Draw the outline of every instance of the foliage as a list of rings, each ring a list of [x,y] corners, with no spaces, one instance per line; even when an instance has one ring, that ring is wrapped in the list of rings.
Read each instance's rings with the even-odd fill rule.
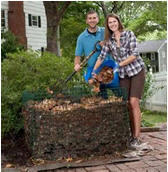
[[[52,88],[57,94],[62,88],[66,88],[66,86],[63,82],[73,71],[73,63],[66,58],[59,58],[54,55],[50,53],[46,53],[45,52],[43,56],[39,56],[39,54],[32,51],[27,52],[22,51],[12,54],[8,54],[8,58],[2,62],[2,93],[1,91],[2,97],[1,105],[2,111],[2,136],[13,130],[17,133],[23,126],[23,122],[21,114],[22,100],[22,96],[25,91],[32,93],[36,93],[37,96],[44,98],[47,96],[46,88]],[[67,87],[71,87],[74,85],[79,85],[83,82],[81,78],[82,78],[80,72],[71,80],[73,81],[68,82]]]
[[[24,48],[23,46],[18,43],[18,39],[16,38],[12,32],[8,31],[4,32],[1,34],[1,60],[4,61],[2,60],[6,58],[8,53],[13,53],[18,51]]]
[[[92,2],[85,2],[79,1],[81,2],[72,2],[70,6],[67,10],[62,21],[61,22],[60,26],[61,36],[61,42],[62,56],[66,56],[72,60],[73,62],[75,54],[75,50],[77,38],[84,30],[87,27],[85,22],[86,14],[90,9],[95,9],[93,10],[98,11],[98,7],[94,6]]]
[[[160,89],[163,89],[163,86],[157,87],[154,85],[155,80],[153,76],[150,72],[147,72],[146,75],[144,87],[144,92],[141,102],[141,108],[144,109],[145,107],[146,100],[152,96],[153,94],[154,96],[154,93]]]
[[[155,30],[154,32],[147,32],[143,35],[138,36],[138,38],[136,38],[140,41],[151,40],[157,40],[166,39],[167,35],[167,31],[166,30],[162,31]]]
[[[135,20],[130,20],[127,25],[128,25],[127,29],[133,30],[137,36],[141,35],[145,35],[147,33],[151,33],[154,31],[160,31],[158,32],[166,31],[167,27],[167,3],[166,1],[162,2],[158,2],[157,1],[153,2],[148,2],[148,4],[145,9],[143,7],[139,17],[134,19]],[[161,9],[163,10],[160,10]]]
[[[155,126],[159,123],[166,123],[167,121],[167,114],[163,112],[151,111],[147,110],[143,110],[142,115],[142,121],[141,126],[144,127],[150,127]]]
[[[154,80],[151,74],[149,72],[147,73],[146,74],[146,75],[144,87],[144,91],[141,103],[141,106],[144,107],[146,102],[147,98],[151,97],[155,91],[156,88],[154,87],[152,87]]]
[[[72,2],[66,11],[63,18],[60,23],[61,39],[61,44],[62,56],[65,56],[69,58],[73,61],[74,58],[76,42],[77,38],[80,34],[87,26],[85,23],[85,15],[89,9],[94,9],[99,13],[100,19],[99,25],[104,27],[104,22],[105,18],[103,12],[103,7],[106,11],[106,13],[113,12],[117,13],[120,17],[126,29],[129,29],[135,32],[135,34],[139,40],[147,40],[150,36],[150,40],[155,39],[165,39],[167,34],[166,30],[167,22],[167,11],[166,6],[167,2],[156,2],[158,1],[153,2],[147,1],[143,2],[139,1],[106,1],[104,2],[100,1],[96,2],[88,1],[81,1],[77,2]],[[101,5],[104,4],[104,6]]]

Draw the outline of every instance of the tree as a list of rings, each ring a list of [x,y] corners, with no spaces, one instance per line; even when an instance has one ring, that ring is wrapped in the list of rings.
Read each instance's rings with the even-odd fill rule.
[[[75,50],[77,38],[84,30],[87,27],[85,19],[86,19],[86,13],[90,10],[92,9],[100,13],[100,8],[91,1],[75,1],[77,2],[72,2],[71,4],[66,11],[66,12],[60,24],[60,31],[61,37],[60,35],[61,44],[61,48],[62,56],[65,57],[70,58],[74,62]]]
[[[94,3],[96,4],[102,9],[104,16],[105,17],[106,17],[108,13],[118,13],[122,9],[125,2],[121,1],[116,1],[106,2],[102,1],[98,1]]]
[[[59,25],[62,18],[66,10],[70,4],[72,2],[68,1],[69,2],[65,1],[64,2],[60,1],[43,1],[44,6],[45,8],[47,20],[47,51],[53,52],[54,53],[58,56],[60,56],[60,42]]]
[[[155,1],[157,2],[148,2],[148,5],[146,9],[143,9],[143,12],[141,12],[139,17],[131,21],[130,20],[127,28],[134,31],[136,35],[141,37],[141,40],[145,40],[149,38],[148,37],[147,35],[152,35],[150,34],[157,35],[158,39],[159,38],[159,34],[163,40],[164,35],[166,39],[166,37],[167,23],[167,2],[159,2]],[[163,10],[160,10],[161,9]],[[153,34],[154,33],[156,34]]]

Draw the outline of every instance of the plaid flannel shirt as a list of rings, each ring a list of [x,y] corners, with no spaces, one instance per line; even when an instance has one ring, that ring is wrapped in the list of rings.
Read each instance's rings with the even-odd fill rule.
[[[105,58],[107,53],[111,53],[115,60],[119,63],[122,61],[123,61],[132,55],[137,57],[136,58],[134,61],[127,65],[119,68],[119,77],[121,78],[125,78],[123,77],[128,76],[130,77],[135,75],[139,73],[144,67],[145,66],[143,61],[139,54],[137,47],[136,37],[132,31],[122,31],[120,37],[120,47],[117,48],[117,45],[115,40],[114,35],[106,42],[102,49],[101,53],[98,58],[101,58],[103,61]]]

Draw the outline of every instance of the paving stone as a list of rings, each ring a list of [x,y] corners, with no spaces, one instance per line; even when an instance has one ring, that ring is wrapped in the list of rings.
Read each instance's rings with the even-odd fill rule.
[[[153,156],[149,155],[142,157],[142,159],[146,161],[152,160],[150,161],[154,160],[157,160],[157,158]]]
[[[164,166],[165,164],[165,163],[159,160],[155,161],[146,161],[145,163],[151,166],[152,167],[160,166]]]
[[[165,160],[162,160],[163,162],[167,164],[167,159],[163,159]]]
[[[68,170],[64,170],[64,172],[75,172],[77,170],[73,169],[66,169]]]
[[[92,170],[88,172],[109,172],[109,170],[105,169],[106,170],[101,169],[103,170],[100,169],[96,169],[98,170]]]
[[[88,172],[83,168],[78,168],[77,167],[76,172]]]
[[[160,160],[167,159],[167,154],[164,154],[160,155],[155,155],[156,158]]]
[[[154,167],[149,167],[151,168],[142,168],[136,169],[136,172],[160,172],[158,170],[153,168]]]
[[[121,171],[123,172],[137,172],[133,169],[125,169],[123,170]]]
[[[106,170],[106,167],[101,165],[101,166],[90,167],[84,168],[88,171],[92,171],[95,170],[93,171],[98,170]]]
[[[150,166],[142,161],[137,161],[139,162],[134,162],[126,163],[124,164],[131,168],[135,169],[138,168],[148,167]]]
[[[110,164],[111,165],[106,165],[106,166],[110,171],[111,172],[121,172],[121,171],[116,165]]]
[[[129,167],[124,164],[119,164],[115,165],[120,169],[123,170],[129,169]]]
[[[160,172],[167,172],[167,166],[158,166],[154,168],[156,169]]]

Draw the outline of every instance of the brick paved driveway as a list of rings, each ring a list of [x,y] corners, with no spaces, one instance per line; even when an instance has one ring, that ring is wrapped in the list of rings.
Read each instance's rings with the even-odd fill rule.
[[[159,132],[143,132],[141,137],[144,142],[148,142],[154,149],[153,151],[149,152],[138,161],[130,162],[119,163],[104,165],[91,167],[79,168],[74,168],[54,170],[38,170],[37,171],[38,167],[33,168],[30,170],[27,169],[27,172],[76,172],[167,172],[167,132],[165,131],[161,131]],[[2,169],[2,172],[19,172],[20,170],[21,169],[17,169],[5,168],[7,169]]]
[[[148,142],[154,149],[153,151],[148,153],[144,156],[142,158],[140,161],[130,162],[113,164],[109,165],[103,165],[94,167],[80,168],[72,169],[68,169],[54,170],[57,172],[167,172],[167,133],[166,131],[162,131],[160,132],[146,132],[142,133],[142,139],[144,142]]]

